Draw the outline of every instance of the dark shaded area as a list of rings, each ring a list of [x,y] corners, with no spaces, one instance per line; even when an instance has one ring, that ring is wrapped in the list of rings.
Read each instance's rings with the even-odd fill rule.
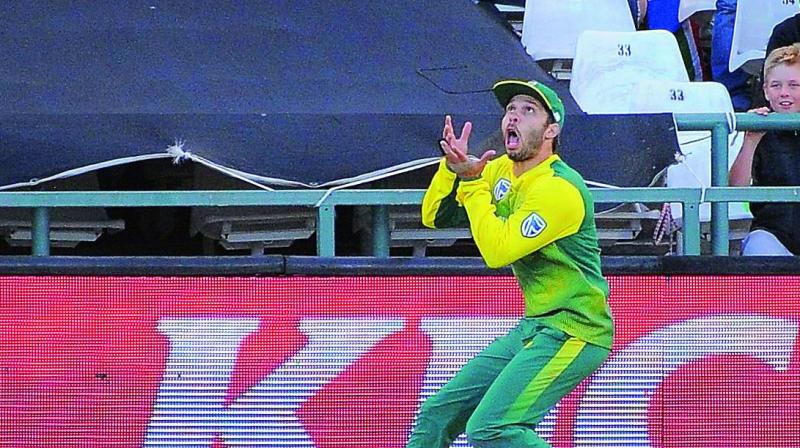
[[[498,126],[500,111],[489,89],[495,80],[512,77],[543,80],[556,87],[566,104],[576,168],[587,153],[609,160],[610,170],[585,172],[586,178],[612,177],[601,181],[622,186],[619,160],[642,142],[631,132],[631,122],[651,141],[636,151],[643,157],[620,164],[631,173],[657,159],[651,151],[671,155],[676,147],[671,138],[657,138],[673,124],[667,119],[615,120],[593,116],[588,127],[581,123],[581,112],[564,86],[556,84],[524,51],[517,37],[490,4],[455,0],[356,2],[330,2],[318,0],[217,2],[179,0],[152,2],[103,1],[7,3],[0,5],[0,52],[7,57],[0,69],[0,186],[41,179],[69,170],[113,160],[128,164],[124,157],[165,156],[167,147],[181,141],[184,152],[260,177],[262,182],[278,179],[314,187],[437,155],[435,146],[444,114],[475,122],[474,142],[487,141]]]
[[[462,0],[405,2],[330,2],[317,0],[217,2],[180,0],[153,2],[104,1],[5,3],[0,6],[0,51],[7,58],[0,70],[0,162],[15,162],[15,171],[0,170],[0,186],[41,178],[66,170],[121,157],[160,153],[180,139],[186,150],[213,161],[254,174],[315,185],[429,156],[429,142],[437,138],[445,112],[472,116],[499,112],[489,89],[496,79],[513,77],[547,80],[548,76],[526,55],[514,33],[491,11]],[[569,111],[580,111],[562,88]]]
[[[588,180],[618,186],[644,186],[671,161],[677,147],[671,116],[585,116],[564,86],[555,82],[526,54],[514,32],[490,2],[451,0],[332,2],[320,0],[288,0],[227,2],[175,0],[153,2],[112,0],[107,2],[38,0],[0,3],[0,53],[6,56],[0,68],[0,187],[47,189],[52,182],[38,182],[74,169],[68,176],[95,169],[101,190],[191,190],[198,171],[228,166],[260,183],[295,188],[328,186],[438,156],[437,142],[445,114],[452,114],[457,123],[474,122],[473,152],[503,148],[497,136],[502,111],[489,90],[494,81],[504,78],[536,79],[553,85],[564,100],[568,114],[561,145],[563,157]],[[71,249],[52,248],[56,255],[196,255],[208,252],[201,237],[189,235],[190,209],[178,208],[119,208],[106,210],[110,219],[125,220],[125,229]],[[337,255],[363,254],[352,228],[352,208],[337,209]],[[433,169],[420,169],[363,185],[367,188],[425,188]],[[296,255],[315,254],[313,238],[271,252]],[[166,148],[177,145],[195,160],[173,164]],[[1,247],[0,253],[25,254],[29,249]]]

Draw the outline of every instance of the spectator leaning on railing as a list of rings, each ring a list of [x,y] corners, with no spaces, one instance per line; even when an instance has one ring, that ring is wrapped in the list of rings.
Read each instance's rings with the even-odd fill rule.
[[[747,186],[751,184],[758,186],[800,186],[800,138],[797,131],[747,131],[741,151],[730,169],[729,180],[731,186]],[[754,216],[749,233],[743,242],[741,255],[800,255],[800,203],[751,203],[751,210]],[[795,43],[772,51],[767,57],[764,64],[764,93],[769,106],[752,109],[748,112],[764,115],[771,113],[800,113],[800,44]]]

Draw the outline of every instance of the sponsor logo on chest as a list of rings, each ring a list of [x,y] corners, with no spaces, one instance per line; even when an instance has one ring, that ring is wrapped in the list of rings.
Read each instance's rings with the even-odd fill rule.
[[[500,178],[497,182],[494,187],[493,191],[493,195],[496,203],[502,200],[507,196],[511,189],[511,181],[505,178]]]

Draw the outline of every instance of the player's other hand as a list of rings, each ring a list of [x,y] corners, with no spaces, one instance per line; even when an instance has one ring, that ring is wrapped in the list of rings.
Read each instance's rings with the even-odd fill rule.
[[[495,153],[493,150],[486,151],[480,158],[473,156],[468,153],[468,143],[472,128],[472,122],[465,122],[460,136],[456,136],[453,128],[451,116],[447,115],[445,119],[440,146],[447,161],[448,167],[454,172],[461,177],[471,178],[480,176],[484,167]]]

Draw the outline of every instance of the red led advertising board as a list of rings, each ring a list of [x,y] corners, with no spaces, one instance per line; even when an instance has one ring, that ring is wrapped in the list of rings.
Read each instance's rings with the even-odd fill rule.
[[[159,446],[226,447],[403,447],[421,401],[440,387],[475,353],[513,326],[522,312],[522,298],[513,277],[453,277],[0,277],[0,446],[155,447]],[[553,410],[536,430],[556,447],[800,447],[800,277],[621,276],[611,277],[611,304],[617,327],[614,350],[606,363]],[[462,436],[452,446],[469,447]]]

